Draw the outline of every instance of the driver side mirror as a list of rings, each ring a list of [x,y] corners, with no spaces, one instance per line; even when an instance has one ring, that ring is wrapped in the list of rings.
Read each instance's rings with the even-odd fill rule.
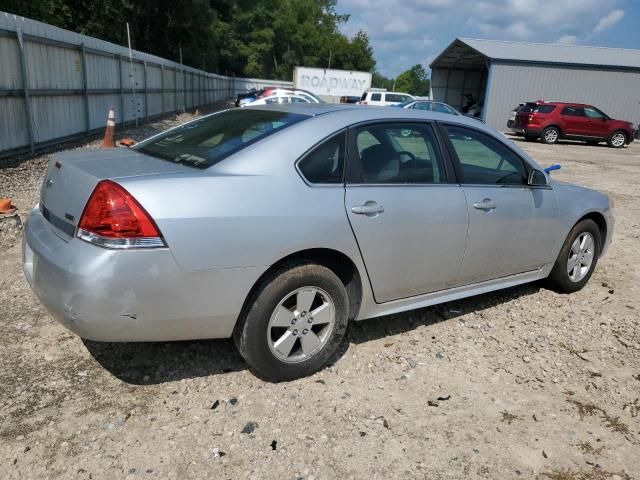
[[[545,174],[541,170],[532,169],[529,173],[527,185],[532,186],[542,186],[547,185],[547,179]]]

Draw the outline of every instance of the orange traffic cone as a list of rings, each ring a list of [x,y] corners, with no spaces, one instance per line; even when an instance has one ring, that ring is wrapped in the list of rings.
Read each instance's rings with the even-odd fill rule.
[[[103,148],[112,148],[116,147],[115,136],[115,112],[113,107],[111,107],[108,114],[107,126],[105,132],[103,143]]]

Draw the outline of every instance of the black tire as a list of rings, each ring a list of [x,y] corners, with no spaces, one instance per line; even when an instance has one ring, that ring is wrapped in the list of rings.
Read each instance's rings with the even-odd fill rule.
[[[525,140],[528,141],[535,141],[538,137],[535,135],[529,135],[525,134],[524,137]]]
[[[607,145],[612,148],[621,148],[625,145],[627,144],[628,140],[627,135],[624,131],[618,130],[619,131],[615,131],[608,137],[607,141]],[[622,135],[624,138],[624,142],[618,144],[614,144],[614,140],[618,135]]]
[[[249,300],[234,330],[234,340],[240,353],[254,373],[265,380],[277,382],[292,380],[310,375],[326,366],[337,352],[344,337],[348,322],[348,298],[345,287],[340,280],[329,268],[313,263],[298,263],[283,266],[264,279]],[[285,297],[298,289],[304,287],[315,287],[320,289],[330,297],[335,309],[335,321],[332,330],[323,346],[309,358],[295,363],[286,362],[278,358],[271,350],[268,338],[269,322],[274,311]]]
[[[555,144],[560,138],[560,131],[557,127],[551,126],[544,129],[541,134],[540,138],[542,143],[549,144]],[[552,135],[552,132],[555,132],[555,135]]]
[[[592,219],[585,219],[576,224],[572,229],[564,243],[552,270],[546,282],[550,288],[561,293],[572,293],[581,290],[589,280],[597,264],[598,259],[602,244],[601,233],[597,224]],[[590,233],[594,240],[593,259],[589,270],[585,276],[579,281],[575,282],[570,279],[567,269],[567,265],[572,244],[584,232]]]

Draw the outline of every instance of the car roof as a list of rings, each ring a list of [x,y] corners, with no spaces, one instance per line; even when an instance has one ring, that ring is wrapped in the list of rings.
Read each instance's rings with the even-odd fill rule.
[[[588,104],[578,103],[569,102],[547,101],[533,101],[531,102],[526,102],[528,103],[540,105],[566,106],[588,107],[592,106]]]
[[[469,125],[477,128],[479,127],[492,132],[494,131],[476,120],[461,116],[455,116],[450,114],[423,110],[405,109],[393,107],[382,107],[351,104],[313,103],[279,104],[248,106],[243,108],[264,109],[304,115],[312,117],[323,116],[340,116],[349,124],[357,123],[372,120],[399,120],[404,119],[409,120],[413,119],[420,120],[439,120],[445,122],[452,122]]]

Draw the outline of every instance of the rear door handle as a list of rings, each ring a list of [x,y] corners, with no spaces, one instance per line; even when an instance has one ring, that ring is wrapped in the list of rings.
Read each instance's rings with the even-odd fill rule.
[[[477,202],[473,204],[474,208],[481,210],[487,211],[491,211],[497,208],[497,206],[493,200],[489,198],[484,198],[482,202]]]
[[[374,201],[368,201],[363,205],[352,206],[351,211],[355,214],[360,214],[370,216],[376,216],[379,214],[384,212],[384,207],[376,202]]]

